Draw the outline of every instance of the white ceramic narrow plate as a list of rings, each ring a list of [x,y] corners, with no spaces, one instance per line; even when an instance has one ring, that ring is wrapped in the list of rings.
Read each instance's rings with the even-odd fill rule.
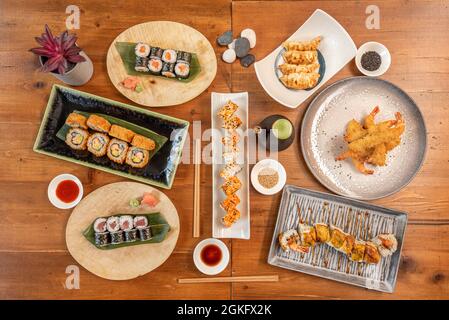
[[[233,238],[250,239],[249,181],[249,162],[248,148],[245,146],[243,133],[246,133],[248,126],[248,92],[236,93],[217,93],[213,92],[211,99],[211,113],[212,143],[212,170],[213,188],[212,201],[213,221],[212,225],[213,237],[218,238]],[[241,138],[239,144],[240,154],[239,161],[242,168],[241,172],[236,175],[242,183],[241,189],[236,193],[241,201],[237,208],[241,213],[241,217],[233,226],[226,228],[221,221],[222,217],[226,214],[220,206],[220,202],[227,198],[221,188],[221,186],[225,180],[220,177],[219,173],[223,166],[221,137],[224,136],[224,129],[221,128],[222,122],[217,113],[222,106],[226,104],[228,100],[231,100],[239,106],[235,114],[242,119],[242,124],[238,131]]]
[[[207,275],[215,275],[221,273],[227,266],[229,262],[230,254],[229,256],[229,251],[225,243],[217,239],[209,238],[205,239],[198,243],[193,252],[193,257],[194,263],[198,270],[203,273]],[[220,248],[222,253],[222,258],[220,262],[215,266],[209,266],[204,263],[201,259],[201,252],[204,247],[211,244],[214,244]]]
[[[341,195],[364,200],[372,200],[388,196],[400,190],[410,182],[422,166],[425,156],[427,142],[426,129],[423,117],[417,105],[404,91],[391,83],[377,78],[363,77],[351,77],[337,82],[323,90],[311,103],[304,116],[301,131],[301,147],[304,158],[310,170],[321,183],[330,190]],[[387,156],[387,165],[381,167],[366,165],[374,170],[374,175],[365,175],[357,171],[354,167],[351,160],[336,161],[335,157],[346,149],[347,145],[343,137],[348,122],[352,119],[360,121],[370,113],[375,106],[379,106],[380,111],[375,119],[376,123],[395,118],[395,112],[400,112],[405,122],[405,130],[401,137],[401,144],[389,152]]]
[[[282,190],[286,182],[287,177],[285,169],[280,162],[273,159],[263,159],[256,164],[253,168],[251,172],[251,181],[254,188],[260,193],[266,195],[272,195],[277,193]],[[267,168],[271,168],[277,171],[279,176],[278,182],[273,188],[268,189],[261,185],[258,180],[258,175],[261,170]]]
[[[309,40],[321,35],[322,39],[319,49],[323,56],[326,64],[325,73],[321,81],[317,86],[310,90],[292,90],[287,88],[279,81],[274,67],[276,58],[278,54],[283,48],[281,45],[263,59],[255,63],[255,68],[257,76],[264,90],[275,100],[281,104],[291,108],[296,108],[332,77],[350,61],[354,58],[357,49],[352,39],[343,27],[332,17],[322,10],[317,9],[298,30],[286,40]]]
[[[69,209],[75,207],[81,200],[83,196],[83,187],[81,181],[75,176],[71,174],[61,174],[52,179],[53,180],[49,183],[47,191],[48,197],[51,203],[56,207],[60,209]],[[59,199],[56,195],[56,189],[59,183],[65,180],[70,180],[75,182],[79,188],[79,193],[77,198],[73,202],[69,203],[64,202]]]

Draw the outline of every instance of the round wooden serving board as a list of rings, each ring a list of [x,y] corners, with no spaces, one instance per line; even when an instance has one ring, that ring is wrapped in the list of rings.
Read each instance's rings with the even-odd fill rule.
[[[66,242],[69,252],[79,264],[97,276],[112,280],[128,280],[146,274],[161,265],[171,254],[175,247],[179,233],[179,219],[177,211],[170,199],[163,193],[147,185],[131,182],[120,182],[104,186],[94,191],[81,201],[71,214],[66,229]],[[112,215],[118,213],[125,213],[136,214],[137,213],[161,212],[171,228],[165,240],[160,243],[152,243],[107,250],[98,249],[84,237],[83,232],[97,217]],[[145,191],[159,194],[160,203],[153,209],[138,208],[132,208],[128,205],[130,199],[142,196]]]
[[[217,70],[217,60],[212,46],[205,36],[195,29],[186,25],[180,23],[167,21],[154,21],[136,25],[126,30],[116,37],[110,46],[107,55],[107,70],[110,78],[115,87],[125,96],[136,103],[146,106],[153,107],[160,107],[180,104],[188,101],[194,98],[207,89],[215,77]],[[142,92],[138,93],[123,87],[120,83],[128,76],[120,56],[115,46],[115,42],[144,42],[154,46],[181,50],[197,54],[201,69],[200,73],[190,82],[184,82],[171,79],[166,79],[160,76],[141,76],[142,84],[144,88]]]

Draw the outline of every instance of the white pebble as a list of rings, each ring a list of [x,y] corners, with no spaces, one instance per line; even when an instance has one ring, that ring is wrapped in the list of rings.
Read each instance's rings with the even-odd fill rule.
[[[254,48],[256,44],[256,35],[255,31],[249,28],[245,29],[241,32],[241,37],[244,37],[248,39],[250,43],[250,48]]]
[[[235,53],[234,49],[227,49],[227,50],[223,52],[222,59],[227,63],[233,63],[236,59],[236,51]]]
[[[231,49],[235,49],[235,45],[236,39],[234,39],[229,45],[228,43],[228,48]]]

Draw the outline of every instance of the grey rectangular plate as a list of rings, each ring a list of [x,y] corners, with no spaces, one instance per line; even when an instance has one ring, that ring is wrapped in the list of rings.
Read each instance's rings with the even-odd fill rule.
[[[283,191],[276,224],[268,258],[268,263],[272,265],[345,283],[383,292],[393,293],[395,287],[405,230],[407,223],[407,213],[393,210],[343,197],[309,190],[293,186],[287,185]],[[383,258],[379,264],[372,265],[350,261],[345,255],[324,244],[317,245],[308,254],[302,254],[295,252],[284,252],[280,247],[278,241],[278,235],[283,231],[297,227],[300,220],[308,224],[320,222],[331,224],[337,226],[361,240],[368,240],[381,233],[393,233],[398,241],[398,249],[391,257]]]

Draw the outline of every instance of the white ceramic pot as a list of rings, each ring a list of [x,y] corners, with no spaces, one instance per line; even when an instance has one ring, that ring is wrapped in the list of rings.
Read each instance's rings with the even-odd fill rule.
[[[80,86],[88,82],[91,78],[93,74],[93,64],[90,58],[82,50],[79,54],[87,60],[76,64],[74,68],[62,75],[56,72],[49,72],[54,76],[65,83],[74,86]],[[43,63],[42,58],[40,55],[39,60],[42,65]]]

